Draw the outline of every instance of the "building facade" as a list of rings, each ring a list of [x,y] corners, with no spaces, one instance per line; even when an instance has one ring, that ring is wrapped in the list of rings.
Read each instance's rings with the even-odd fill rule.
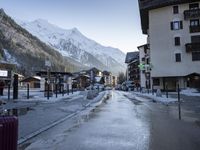
[[[105,83],[103,84],[106,86],[110,86],[111,87],[112,86],[112,82],[113,78],[112,77],[112,73],[107,71],[103,71],[103,75]]]
[[[200,88],[200,1],[198,0],[139,0],[140,11],[141,17],[141,21],[143,33],[147,35],[149,44],[150,52],[150,62],[152,66],[150,73],[151,73],[152,84],[154,88],[158,88],[164,90],[167,88],[170,90],[176,90],[178,83],[181,88],[185,88],[189,87],[194,88]]]
[[[151,81],[151,69],[152,67],[150,63],[150,51],[149,44],[146,44],[138,47],[139,53],[139,58],[140,66],[139,64],[140,72],[140,84],[142,88],[151,89],[152,82]]]
[[[139,86],[140,84],[140,70],[138,66],[139,66],[139,52],[131,52],[127,53],[125,62],[127,65],[127,80],[129,81],[133,81],[136,86]]]

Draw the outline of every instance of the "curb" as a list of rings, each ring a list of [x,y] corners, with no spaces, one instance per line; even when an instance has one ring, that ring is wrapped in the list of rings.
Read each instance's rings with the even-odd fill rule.
[[[58,121],[53,122],[53,123],[42,128],[26,136],[19,139],[17,143],[19,144],[17,145],[23,144],[25,142],[38,135],[45,131],[46,131],[51,128],[67,120],[68,119],[69,119],[75,116],[80,113],[87,108],[90,107],[91,103],[92,104],[96,102],[89,102],[83,109],[76,111],[76,112],[69,115],[63,118],[58,120]],[[100,102],[104,101],[107,97],[108,93],[106,91],[104,95],[105,96],[103,96],[99,102]]]

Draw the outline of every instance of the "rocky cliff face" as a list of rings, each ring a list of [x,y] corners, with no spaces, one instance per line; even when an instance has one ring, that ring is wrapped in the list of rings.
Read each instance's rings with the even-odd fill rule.
[[[5,13],[2,8],[0,11],[0,57],[1,61],[6,61],[11,63],[15,63],[17,66],[18,70],[27,74],[33,73],[35,71],[43,69],[46,69],[45,64],[45,60],[50,60],[52,65],[52,70],[57,71],[75,71],[80,69],[85,68],[83,65],[67,57],[63,57],[60,53],[56,51],[52,48],[39,40],[38,38],[34,36],[17,24],[16,24],[14,20],[7,15]]]

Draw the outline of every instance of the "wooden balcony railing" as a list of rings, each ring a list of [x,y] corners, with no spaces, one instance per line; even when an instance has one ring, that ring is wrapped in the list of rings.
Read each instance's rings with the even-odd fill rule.
[[[200,52],[200,43],[189,43],[185,45],[186,47],[186,51],[187,53],[192,52]]]
[[[200,25],[196,26],[190,26],[190,33],[193,33],[200,32]]]

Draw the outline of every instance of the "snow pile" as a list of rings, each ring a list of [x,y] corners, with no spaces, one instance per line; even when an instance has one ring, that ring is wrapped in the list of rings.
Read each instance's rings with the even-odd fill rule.
[[[56,99],[56,95],[54,93],[52,98],[51,96],[49,99],[49,100],[44,96],[44,92],[42,92],[39,90],[34,90],[30,89],[29,98],[28,100],[27,97],[27,90],[19,90],[19,93],[17,101],[26,102],[33,102],[50,103],[54,103],[64,100],[71,101],[75,100],[79,98],[82,98],[84,95],[79,92],[81,91],[74,92],[73,94],[71,93],[70,92],[68,96],[65,92],[64,96],[61,95],[63,94],[58,94]],[[6,90],[5,88],[4,95],[5,96],[1,96],[1,99],[6,101],[8,98],[7,88]],[[11,100],[12,98],[12,94],[11,95]],[[12,89],[11,92],[12,93]]]
[[[196,89],[192,88],[186,88],[188,89],[181,90],[181,94],[188,96],[200,96],[200,92]]]
[[[147,94],[149,93],[143,93],[135,92],[133,93],[137,95],[137,96],[132,95],[134,96],[131,98],[135,98],[136,100],[140,100],[141,102],[141,100],[140,96],[146,98],[150,99],[154,101],[159,102],[166,104],[174,102],[177,102],[178,100],[174,98],[169,98],[171,97],[167,98],[166,95],[162,95],[161,97],[156,96],[156,92],[153,96],[152,93]],[[145,99],[142,99],[143,102]],[[137,97],[138,95],[139,97]]]

